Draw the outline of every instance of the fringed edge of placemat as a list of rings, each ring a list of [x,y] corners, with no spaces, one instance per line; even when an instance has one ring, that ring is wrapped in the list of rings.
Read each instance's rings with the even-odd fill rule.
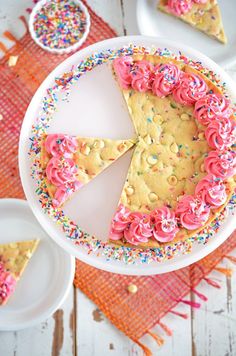
[[[0,42],[0,49],[3,53],[4,55],[9,56],[10,56],[10,51],[12,51],[14,46],[17,46],[19,42],[19,41],[14,35],[11,31],[9,31],[7,30],[2,33],[3,37],[4,37],[10,41],[14,43],[14,45],[13,47],[9,48],[7,48],[5,44],[1,41]],[[25,16],[21,15],[23,16],[19,16],[19,21],[20,19],[24,26],[26,31],[22,37],[24,37],[28,32],[28,24],[26,19]]]
[[[165,342],[165,339],[156,332],[152,331],[153,328],[158,325],[164,332],[166,336],[173,336],[173,331],[165,323],[161,321],[161,317],[152,327],[146,330],[140,338],[136,338],[128,333],[118,325],[114,324],[115,326],[135,343],[143,350],[145,356],[152,356],[153,354],[149,347],[139,340],[144,336],[148,335],[155,340],[158,346],[162,346]],[[203,294],[197,291],[193,285],[188,292],[181,298],[175,301],[175,302],[163,317],[169,313],[178,317],[185,319],[189,317],[187,313],[183,313],[173,309],[181,303],[188,305],[192,308],[198,309],[201,307],[201,303],[192,300],[188,300],[184,299],[189,293],[193,293],[195,295],[203,302],[208,301],[208,298]],[[76,274],[75,272],[74,285],[75,287],[79,287],[80,290],[90,298],[93,302],[97,304],[106,317],[113,323],[113,319],[112,316],[107,309],[103,307],[94,301],[87,289],[85,289],[78,285],[76,278]],[[214,271],[223,274],[227,277],[232,277],[233,273],[233,269],[217,266],[222,261],[217,262],[216,266],[212,268],[207,275]],[[221,289],[221,285],[211,278],[207,277],[201,278],[209,285],[217,289]],[[236,257],[228,255],[224,255],[222,259],[226,258],[227,259],[234,264],[236,264]]]
[[[158,346],[162,346],[165,342],[165,339],[156,332],[151,331],[156,325],[160,326],[167,336],[173,336],[173,331],[169,327],[160,320],[150,329],[148,330],[142,335],[148,335],[153,338],[156,342]],[[223,274],[227,277],[232,277],[233,273],[233,268],[227,268],[219,267],[215,266],[209,273],[213,271]],[[182,298],[178,300],[177,299],[176,304],[173,308],[179,305],[179,303],[183,303],[190,306],[192,308],[198,309],[201,307],[201,303],[190,300],[186,300]],[[152,356],[153,354],[152,352],[144,343],[140,342],[140,339],[131,338],[135,343],[141,347],[143,351],[145,356]],[[208,301],[208,298],[203,294],[199,292],[193,287],[190,288],[190,293],[192,292],[194,294],[200,299],[204,302]],[[188,319],[188,314],[178,312],[178,311],[170,309],[166,314],[170,313],[184,319]],[[221,285],[210,278],[204,277],[203,279],[211,286],[220,289]],[[228,255],[223,257],[226,258],[233,263],[236,264],[236,257]]]

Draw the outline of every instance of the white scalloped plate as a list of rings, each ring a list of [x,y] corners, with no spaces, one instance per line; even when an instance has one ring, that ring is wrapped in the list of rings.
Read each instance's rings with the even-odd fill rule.
[[[127,265],[123,262],[114,260],[107,261],[105,257],[94,253],[88,254],[84,247],[76,245],[69,239],[65,235],[56,223],[44,213],[38,201],[38,197],[35,191],[35,183],[30,175],[29,140],[31,136],[31,128],[39,111],[42,99],[47,88],[51,86],[55,78],[70,70],[71,66],[78,64],[81,60],[94,53],[103,51],[110,48],[118,49],[131,43],[148,47],[152,46],[164,48],[166,47],[176,54],[180,51],[194,60],[201,60],[207,66],[220,75],[223,81],[227,83],[228,92],[235,98],[235,84],[221,68],[204,55],[186,46],[164,39],[140,36],[132,36],[111,39],[92,45],[73,55],[56,68],[45,80],[35,94],[26,113],[22,128],[20,139],[19,158],[20,172],[24,190],[31,208],[42,226],[55,241],[68,252],[83,261],[98,268],[117,273],[143,275],[157,274],[172,271],[188,265],[202,258],[214,250],[228,237],[235,227],[235,219],[230,216],[215,237],[210,240],[207,245],[197,244],[193,247],[192,253],[185,255],[180,255],[170,260],[160,263],[141,264],[141,263]],[[49,133],[58,132],[73,134],[114,138],[127,138],[133,136],[134,130],[121,94],[112,76],[110,67],[106,64],[96,68],[79,78],[78,85],[73,86],[68,102],[59,102],[58,109],[48,131]],[[107,235],[109,224],[114,211],[115,211],[127,172],[131,155],[129,153],[113,164],[104,172],[74,195],[64,208],[65,213],[82,228],[89,233],[99,237],[104,241]]]

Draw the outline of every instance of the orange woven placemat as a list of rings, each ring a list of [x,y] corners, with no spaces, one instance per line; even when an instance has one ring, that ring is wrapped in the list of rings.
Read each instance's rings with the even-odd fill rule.
[[[221,287],[213,280],[206,277],[217,265],[225,256],[235,262],[236,259],[227,255],[236,247],[236,233],[234,233],[224,244],[213,253],[196,263],[186,268],[181,269],[175,272],[144,277],[134,276],[127,276],[105,272],[89,266],[77,260],[76,265],[75,285],[81,289],[88,297],[94,301],[103,312],[119,329],[136,342],[146,333],[150,333],[152,328],[157,324],[162,325],[161,318],[173,309],[180,301],[191,305],[194,307],[200,307],[201,301],[207,301],[206,297],[198,293],[195,288],[202,280],[217,288]],[[138,288],[137,293],[132,294],[127,291],[127,287],[131,284],[135,284]],[[196,301],[189,301],[183,299],[191,291],[195,293]],[[231,275],[231,271],[227,269],[221,269],[219,266],[218,271]],[[156,335],[160,342],[160,338]]]
[[[162,343],[163,339],[151,331],[152,327],[158,323],[164,329],[167,334],[171,334],[170,330],[161,322],[161,318],[170,311],[181,316],[186,317],[171,309],[180,302],[189,303],[193,306],[198,307],[198,302],[194,301],[188,302],[182,298],[191,290],[196,293],[198,298],[205,300],[205,296],[200,295],[195,289],[196,285],[203,279],[216,288],[220,287],[216,282],[206,277],[209,272],[236,246],[235,235],[232,235],[224,244],[208,257],[189,267],[178,271],[158,276],[140,277],[131,277],[108,273],[89,266],[77,260],[75,280],[75,286],[80,288],[88,297],[92,299],[113,323],[128,336],[142,347],[146,354],[150,355],[149,349],[138,340],[147,332],[156,339],[158,344]],[[0,42],[0,49],[6,52],[4,58],[0,62],[0,78],[1,82],[0,103],[0,198],[11,197],[24,198],[19,176],[17,160],[18,142],[21,124],[28,105],[35,91],[43,80],[52,69],[68,56],[53,55],[45,52],[32,42],[28,32],[18,41],[10,32],[5,32],[6,37],[16,43],[9,51]],[[88,38],[83,47],[98,41],[115,36],[115,32],[89,8],[91,19],[91,30]],[[16,66],[8,67],[8,59],[10,55],[19,56]],[[138,287],[137,294],[127,293],[127,287],[131,282]],[[217,269],[221,272],[230,273],[227,269]]]

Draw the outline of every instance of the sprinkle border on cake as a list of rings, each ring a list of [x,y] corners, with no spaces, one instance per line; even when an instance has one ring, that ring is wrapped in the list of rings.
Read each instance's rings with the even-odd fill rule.
[[[63,93],[63,100],[69,101],[70,87],[77,82],[82,75],[99,65],[108,63],[119,57],[140,54],[148,54],[166,57],[177,60],[189,65],[202,73],[211,80],[214,84],[220,88],[226,97],[225,83],[221,84],[219,78],[210,70],[204,68],[200,62],[195,62],[184,56],[180,51],[178,55],[173,54],[166,48],[147,48],[130,44],[119,49],[109,49],[99,53],[95,53],[81,61],[77,66],[73,66],[70,71],[63,74],[59,77],[55,79],[55,83],[49,88],[42,102],[41,110],[32,127],[32,133],[30,140],[29,155],[32,161],[31,170],[31,175],[37,185],[36,192],[40,205],[45,213],[60,226],[67,239],[71,240],[75,244],[84,247],[88,254],[94,253],[98,256],[105,256],[107,260],[118,260],[127,263],[143,263],[160,262],[172,258],[177,255],[191,252],[193,243],[196,242],[205,244],[218,230],[229,212],[233,213],[236,202],[236,194],[232,196],[227,206],[214,221],[209,224],[205,229],[195,236],[166,246],[148,249],[132,248],[121,246],[117,247],[108,242],[104,242],[89,234],[84,231],[64,213],[62,207],[55,208],[50,199],[43,178],[43,172],[40,163],[40,156],[41,142],[42,138],[46,133],[57,107],[59,93]]]

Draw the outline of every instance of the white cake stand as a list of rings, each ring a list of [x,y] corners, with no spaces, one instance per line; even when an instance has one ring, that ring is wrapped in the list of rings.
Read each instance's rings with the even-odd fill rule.
[[[41,103],[47,88],[51,86],[55,78],[70,70],[73,65],[77,65],[81,60],[94,53],[113,48],[119,48],[131,44],[142,45],[146,47],[167,48],[177,54],[181,51],[184,55],[194,60],[202,61],[203,65],[211,69],[221,77],[222,81],[226,83],[228,92],[235,102],[236,96],[236,90],[234,82],[229,77],[219,66],[206,56],[191,48],[166,39],[141,36],[132,36],[110,39],[90,46],[76,53],[59,65],[45,80],[34,95],[26,113],[21,132],[19,148],[19,161],[20,171],[23,187],[31,209],[42,226],[52,238],[65,250],[79,259],[93,266],[110,272],[134,275],[147,275],[164,273],[179,269],[195,262],[204,257],[222,244],[233,231],[236,225],[235,217],[231,216],[223,223],[219,231],[206,245],[196,244],[190,254],[177,256],[170,260],[160,263],[143,264],[139,263],[128,265],[124,262],[113,260],[107,261],[105,256],[99,256],[95,253],[88,254],[84,247],[76,245],[70,240],[66,238],[62,230],[48,215],[44,213],[38,201],[38,197],[35,192],[36,186],[30,175],[29,140],[31,133],[31,128],[39,112]],[[107,65],[102,65],[81,77],[70,93],[69,102],[59,102],[58,109],[48,131],[50,133],[60,132],[83,136],[96,136],[112,138],[128,138],[134,136],[134,130],[121,94],[111,74],[111,68]],[[128,154],[112,165],[104,172],[74,195],[71,201],[67,203],[64,210],[66,214],[79,224],[87,232],[106,240],[109,223],[116,208],[129,165],[130,155]]]

